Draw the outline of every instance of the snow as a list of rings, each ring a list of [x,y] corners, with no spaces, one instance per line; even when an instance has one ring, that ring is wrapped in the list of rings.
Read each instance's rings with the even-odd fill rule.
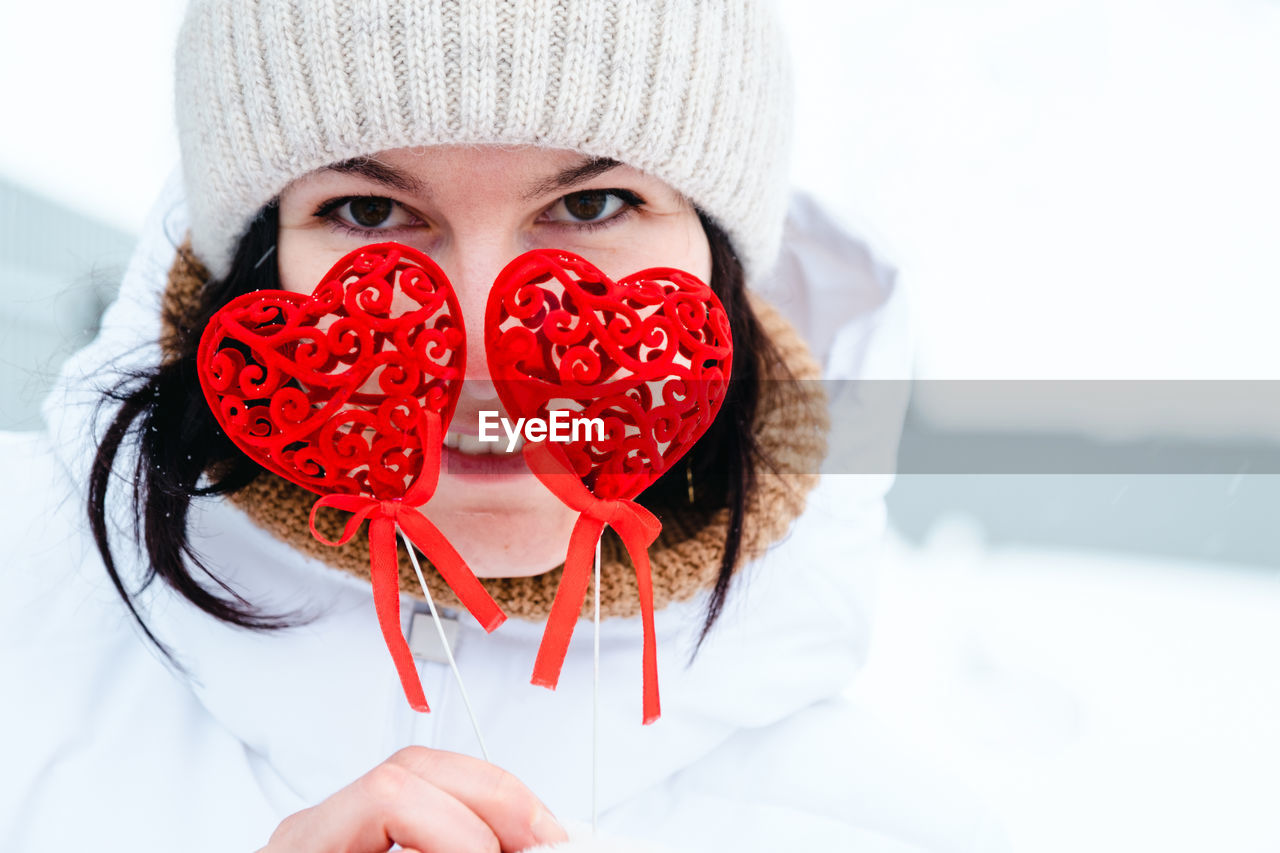
[[[870,660],[852,691],[855,698],[895,724],[903,735],[973,787],[997,811],[1016,851],[1273,851],[1280,848],[1280,824],[1273,815],[1280,798],[1280,618],[1280,570],[1127,557],[1108,554],[985,546],[978,525],[959,517],[940,524],[922,548],[894,538],[887,550]]]
[[[1273,107],[1280,95],[1280,5],[1270,0],[864,0],[844,4],[791,0],[785,3],[798,51],[797,179],[890,250],[910,288],[921,347],[920,373],[927,378],[1272,378],[1280,361],[1270,322],[1280,304],[1280,260],[1271,248],[1280,229],[1280,118]]]

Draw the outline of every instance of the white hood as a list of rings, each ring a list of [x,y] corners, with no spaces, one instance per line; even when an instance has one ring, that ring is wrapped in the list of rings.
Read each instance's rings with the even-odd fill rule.
[[[252,602],[270,612],[297,611],[316,617],[303,627],[261,634],[218,623],[156,583],[144,599],[149,624],[191,673],[194,696],[225,731],[244,744],[248,772],[280,817],[320,800],[411,743],[478,754],[468,718],[445,666],[419,665],[431,713],[419,715],[408,707],[376,623],[369,584],[308,558],[259,529],[226,501],[193,503],[192,542],[213,570]],[[652,726],[641,726],[639,620],[606,620],[602,626],[601,808],[607,822],[609,808],[677,773],[742,729],[765,726],[843,690],[864,658],[870,621],[874,551],[884,524],[883,496],[889,476],[825,476],[790,535],[735,580],[724,614],[691,666],[686,663],[705,607],[702,597],[659,610],[657,621],[663,717]],[[494,762],[520,776],[561,818],[587,818],[591,800],[591,630],[579,624],[556,692],[528,684],[542,625],[512,619],[489,636],[464,615],[455,654]],[[810,340],[830,378],[908,378],[908,345],[901,298],[889,271],[875,263],[864,246],[839,231],[811,200],[795,199],[777,276],[762,290]],[[122,371],[156,363],[160,293],[186,223],[178,182],[172,180],[147,225],[117,300],[105,315],[99,337],[64,366],[60,387],[43,409],[56,455],[82,497],[92,454],[110,409],[97,410],[100,390]],[[124,575],[138,577],[141,565],[116,536]],[[85,575],[103,573],[93,552],[84,552]],[[407,622],[414,605],[406,596],[401,605]],[[115,511],[128,518],[118,490]]]

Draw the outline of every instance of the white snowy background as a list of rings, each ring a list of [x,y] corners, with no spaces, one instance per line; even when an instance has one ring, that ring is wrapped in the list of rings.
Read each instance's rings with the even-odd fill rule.
[[[1280,2],[1271,0],[857,0],[845,3],[786,0],[784,9],[796,47],[799,105],[795,178],[896,263],[911,297],[921,378],[1268,379],[1280,369]],[[889,544],[871,660],[852,693],[897,727],[915,748],[975,787],[1002,817],[1016,851],[1280,851],[1280,577],[1275,568],[987,543],[981,523],[956,516],[937,525],[921,546],[895,536]],[[181,3],[4,0],[0,5],[0,178],[132,233],[176,160],[170,101],[171,54]],[[974,427],[974,413],[950,411],[943,401],[916,400],[937,423]],[[1274,439],[1277,423],[1233,419],[1231,430]],[[1152,433],[1172,427],[1152,419]]]

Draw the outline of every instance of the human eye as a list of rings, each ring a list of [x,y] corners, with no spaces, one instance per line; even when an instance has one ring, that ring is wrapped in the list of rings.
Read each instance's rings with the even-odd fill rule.
[[[543,215],[544,221],[591,230],[613,224],[628,216],[644,203],[643,199],[634,192],[623,189],[593,189],[569,193],[555,202]]]
[[[421,225],[421,221],[393,199],[377,196],[348,196],[328,200],[317,209],[314,215],[327,220],[336,229],[365,236],[373,235],[406,227]]]

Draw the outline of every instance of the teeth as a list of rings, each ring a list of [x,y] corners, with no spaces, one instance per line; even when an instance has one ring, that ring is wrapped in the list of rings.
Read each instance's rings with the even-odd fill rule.
[[[482,442],[478,436],[464,435],[459,435],[458,440],[457,449],[464,453],[473,454],[490,453],[494,452],[500,446],[501,442]]]
[[[507,446],[510,440],[505,434],[501,434],[497,441],[482,441],[476,436],[452,432],[447,432],[442,443],[447,447],[469,455],[494,454],[508,454]],[[520,451],[524,444],[524,438],[519,436],[510,452],[515,453]]]

